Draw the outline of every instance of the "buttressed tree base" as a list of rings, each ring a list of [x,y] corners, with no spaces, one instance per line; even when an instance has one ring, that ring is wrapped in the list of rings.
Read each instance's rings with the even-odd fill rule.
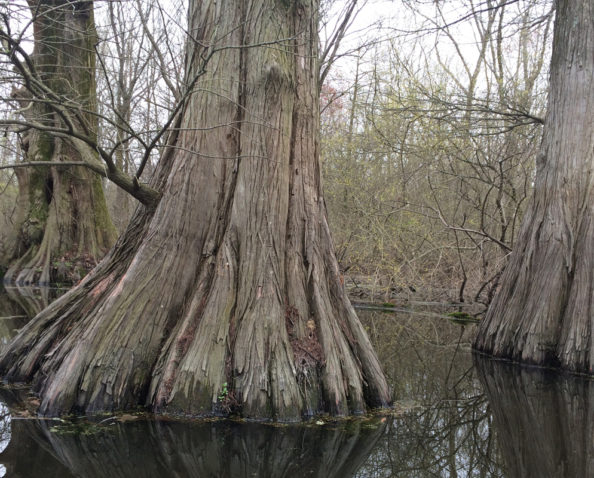
[[[557,8],[551,65],[549,104],[537,166],[535,186],[532,203],[524,218],[521,231],[511,259],[502,278],[502,286],[481,325],[474,345],[476,349],[498,356],[540,365],[559,366],[576,372],[592,374],[594,365],[594,322],[592,312],[594,296],[594,172],[594,82],[594,0],[574,1],[562,0],[557,2]]]
[[[139,207],[126,231],[104,261],[75,288],[46,309],[24,328],[2,355],[0,366],[6,380],[32,382],[41,399],[40,414],[91,413],[144,406],[163,414],[206,415],[240,411],[245,417],[296,420],[321,412],[339,415],[362,413],[369,407],[385,406],[391,401],[387,383],[373,348],[345,293],[333,251],[322,192],[318,148],[318,81],[317,0],[190,1],[187,79],[202,67],[200,59],[212,53],[207,70],[181,114],[179,131],[173,132],[151,184],[163,194],[156,208]]]
[[[14,230],[7,238],[5,256],[0,258],[9,267],[3,279],[7,283],[48,285],[51,281],[74,282],[100,260],[115,242],[116,232],[108,213],[100,177],[83,167],[63,165],[59,163],[79,162],[89,156],[91,161],[99,161],[97,153],[82,147],[80,142],[42,130],[22,129],[21,144],[26,162],[38,166],[14,169],[20,186]],[[74,8],[56,0],[30,0],[29,4],[34,18],[34,50],[29,59],[28,70],[34,69],[37,81],[12,92],[12,96],[21,106],[20,112],[26,121],[57,129],[78,128],[95,139],[98,131],[94,46],[97,41],[92,2],[82,2]],[[80,113],[68,124],[56,108],[57,98],[66,102]]]

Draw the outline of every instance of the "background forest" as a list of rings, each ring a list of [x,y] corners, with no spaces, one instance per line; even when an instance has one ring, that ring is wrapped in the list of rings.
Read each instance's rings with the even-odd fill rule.
[[[385,301],[400,299],[489,303],[514,242],[533,181],[535,157],[539,147],[546,97],[553,14],[551,1],[460,0],[448,1],[325,1],[320,28],[322,42],[321,151],[325,195],[335,246],[347,287],[355,297]],[[99,121],[98,141],[123,172],[132,174],[144,162],[141,179],[149,178],[165,138],[162,133],[178,100],[183,93],[185,6],[183,2],[161,3],[135,0],[128,2],[98,2],[95,7],[98,41],[95,47]],[[3,57],[0,67],[1,117],[5,125],[0,140],[0,167],[23,161],[22,133],[11,123],[20,112],[14,92],[22,86],[9,58]],[[24,169],[0,168],[0,264],[5,270],[20,201],[17,176],[27,174]],[[112,183],[104,179],[107,204],[115,227],[122,232],[137,201]],[[26,32],[28,7],[5,6],[2,21],[6,27]],[[21,37],[26,50],[26,35]]]

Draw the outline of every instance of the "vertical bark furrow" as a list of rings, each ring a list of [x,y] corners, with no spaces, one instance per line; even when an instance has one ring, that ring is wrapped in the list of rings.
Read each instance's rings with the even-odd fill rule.
[[[594,292],[592,244],[594,237],[592,224],[594,176],[591,168],[594,161],[594,86],[592,79],[594,72],[594,0],[579,2],[560,0],[557,4],[557,15],[553,45],[549,106],[539,158],[532,204],[526,214],[515,250],[502,279],[502,286],[482,323],[474,345],[478,349],[491,354],[542,365],[558,365],[575,371],[591,373],[594,365],[591,347],[593,333],[592,302]]]
[[[20,284],[48,284],[52,281],[76,283],[107,251],[115,243],[116,233],[108,214],[100,178],[88,170],[78,167],[54,167],[48,168],[37,167],[26,175],[19,175],[19,187],[27,197],[20,204],[17,241],[11,258],[12,262],[4,277],[5,282]],[[96,37],[91,1],[82,9],[73,9],[65,2],[53,0],[30,0],[34,26],[34,50],[30,58],[45,86],[77,112],[72,119],[74,127],[95,139],[97,130],[94,44]],[[48,133],[32,130],[23,134],[24,152],[28,161],[41,162],[82,161],[87,153],[80,148],[75,141],[52,136]],[[27,90],[23,89],[12,93],[23,107],[25,119],[58,127],[65,127],[62,117],[54,108],[44,101],[46,94]]]
[[[327,225],[319,175],[318,134],[317,1],[225,0],[190,3],[190,30],[198,42],[188,44],[188,75],[192,74],[204,49],[218,49],[184,113],[176,145],[167,161],[160,161],[157,173],[164,181],[162,199],[142,231],[129,229],[95,277],[85,282],[98,299],[82,316],[80,287],[46,318],[58,343],[43,340],[43,348],[52,347],[49,357],[35,359],[31,374],[38,382],[42,398],[41,413],[52,415],[80,409],[86,413],[145,405],[160,413],[192,415],[221,414],[240,411],[245,417],[295,421],[322,411],[341,415],[364,412],[366,404],[384,405],[389,402],[388,388],[377,359],[342,287]],[[59,327],[56,314],[63,314],[68,330]],[[18,357],[26,343],[4,354]],[[34,347],[41,347],[36,338],[27,335]],[[126,257],[120,267],[115,261],[122,254]]]

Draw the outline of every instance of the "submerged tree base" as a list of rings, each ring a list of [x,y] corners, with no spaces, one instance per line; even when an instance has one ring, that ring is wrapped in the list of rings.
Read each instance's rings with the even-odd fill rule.
[[[133,252],[139,249],[150,225],[150,213],[140,208],[129,229],[106,259],[77,286],[48,307],[24,327],[3,354],[0,364],[7,381],[30,382],[41,398],[39,413],[43,415],[59,415],[71,413],[94,413],[143,407],[161,414],[195,416],[238,414],[251,418],[294,421],[320,413],[339,415],[365,412],[368,406],[384,406],[390,403],[388,388],[367,338],[351,307],[347,320],[326,326],[311,313],[306,322],[294,307],[277,308],[281,313],[276,317],[263,312],[250,322],[253,331],[233,340],[244,348],[262,346],[262,358],[252,367],[243,359],[244,370],[238,369],[230,334],[243,323],[240,317],[227,315],[227,321],[220,322],[221,315],[211,314],[210,319],[196,315],[196,299],[172,312],[161,307],[164,289],[172,294],[180,288],[178,282],[169,286],[163,281],[143,281],[133,297],[121,293],[122,282],[134,267]],[[266,329],[277,325],[277,341],[262,336]],[[352,341],[339,337],[346,347],[337,349],[336,334],[345,330]],[[362,353],[360,360],[349,354],[363,345],[368,345],[368,354]],[[262,387],[250,393],[245,392],[246,383],[251,386],[257,378]],[[226,294],[220,297],[227,301],[235,300],[236,294]],[[349,313],[348,300],[343,295],[342,309]],[[257,294],[252,300],[257,303],[267,296]],[[350,385],[347,389],[337,388],[346,380]],[[236,303],[223,310],[237,310]],[[180,321],[171,328],[173,319]],[[185,287],[192,291],[197,285]]]
[[[502,277],[502,285],[480,326],[474,346],[477,350],[499,357],[532,364],[559,367],[578,373],[594,374],[594,322],[592,312],[594,293],[594,177],[592,169],[594,162],[593,138],[594,84],[591,79],[594,74],[594,25],[593,21],[594,0],[576,2],[565,0],[558,2],[551,65],[551,83],[549,93],[549,105],[537,167],[534,194],[509,263]]]
[[[164,192],[155,210],[139,206],[129,226],[109,255],[74,289],[39,314],[4,351],[0,364],[5,380],[32,382],[41,399],[39,413],[46,416],[131,409],[141,405],[156,413],[193,416],[215,415],[240,409],[244,418],[295,421],[324,412],[337,416],[364,413],[368,408],[386,406],[391,400],[388,386],[375,352],[346,295],[333,249],[322,191],[318,150],[318,96],[317,1],[227,0],[223,2],[190,2],[191,31],[200,32],[200,41],[190,42],[188,78],[194,78],[202,67],[200,59],[217,49],[202,80],[208,87],[191,96],[156,171],[151,188]],[[234,80],[216,72],[238,72]]]

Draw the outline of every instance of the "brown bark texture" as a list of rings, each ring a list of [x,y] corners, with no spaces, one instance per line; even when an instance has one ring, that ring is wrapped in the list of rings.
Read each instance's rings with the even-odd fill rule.
[[[8,381],[33,381],[41,397],[40,414],[55,415],[76,411],[87,413],[144,406],[160,413],[195,416],[241,412],[242,416],[290,421],[322,412],[340,415],[363,413],[368,407],[385,406],[391,401],[387,383],[373,348],[345,293],[332,247],[322,192],[318,150],[317,1],[227,0],[190,3],[187,77],[191,79],[202,58],[216,50],[194,94],[184,110],[180,127],[160,161],[151,186],[164,192],[155,211],[138,208],[128,228],[105,260],[74,289],[44,310],[13,341],[0,360],[0,368]]]
[[[481,325],[473,347],[489,354],[535,364],[562,367],[577,372],[592,374],[594,365],[593,328],[594,273],[594,92],[594,0],[579,1],[558,0],[550,78],[549,107],[544,128],[544,136],[537,164],[535,187],[531,205],[524,218],[521,231],[511,258],[502,278],[502,285]]]
[[[53,166],[15,169],[20,190],[16,224],[16,240],[9,258],[10,265],[4,277],[4,283],[29,284],[47,284],[51,282],[75,282],[99,261],[115,241],[115,229],[108,214],[100,177],[83,167]],[[34,50],[31,56],[32,63],[44,86],[37,89],[48,88],[47,94],[38,94],[34,101],[29,90],[24,87],[13,92],[13,97],[19,101],[24,119],[50,127],[65,128],[66,124],[53,104],[60,103],[65,107],[80,113],[71,119],[74,127],[93,137],[97,133],[95,67],[95,44],[97,40],[94,24],[92,2],[69,2],[62,0],[31,0],[29,3],[34,20]],[[69,162],[88,160],[89,151],[73,140],[55,136],[47,132],[31,129],[21,134],[21,142],[26,162]]]

